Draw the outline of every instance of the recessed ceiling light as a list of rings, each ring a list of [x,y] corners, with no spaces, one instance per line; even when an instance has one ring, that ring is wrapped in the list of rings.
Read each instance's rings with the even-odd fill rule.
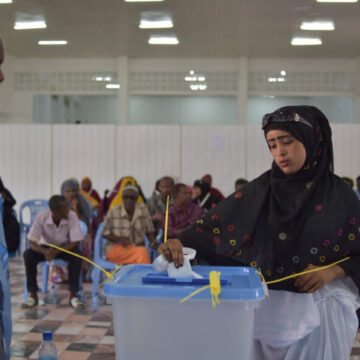
[[[69,43],[65,40],[41,40],[37,42],[39,43],[37,44],[42,45],[66,45]]]
[[[15,30],[36,29],[42,29],[47,27],[46,22],[43,20],[39,20],[41,21],[16,21],[14,27]]]
[[[300,27],[301,30],[306,30],[331,31],[335,29],[335,27],[333,21],[303,21]]]
[[[355,3],[359,1],[357,0],[317,0],[317,2],[322,3]]]
[[[120,84],[115,84],[116,83],[112,84],[107,84],[106,87],[108,89],[118,89],[120,88]]]
[[[205,84],[191,84],[190,87],[190,89],[194,91],[199,91],[197,90],[203,91],[207,89],[207,85]]]
[[[152,35],[149,39],[148,43],[152,45],[178,45],[179,43],[179,41],[176,36],[166,36],[156,35]]]
[[[165,0],[125,0],[125,2],[162,2]]]
[[[296,46],[305,46],[310,45],[308,46],[315,45],[322,45],[322,40],[319,38],[314,38],[298,37],[294,37],[291,41],[291,45]]]
[[[171,28],[173,27],[173,23],[172,20],[165,20],[155,21],[141,20],[139,26],[139,28],[144,29],[156,29],[167,28]]]
[[[285,82],[286,80],[285,78],[281,77],[277,78],[273,77],[269,77],[271,78],[268,78],[268,82]]]
[[[12,0],[0,0],[0,4],[11,4],[12,2]]]
[[[286,76],[286,72],[287,71],[283,70],[280,72],[281,76]]]

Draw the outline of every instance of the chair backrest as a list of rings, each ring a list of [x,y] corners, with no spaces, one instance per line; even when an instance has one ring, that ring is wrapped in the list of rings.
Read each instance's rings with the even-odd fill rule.
[[[105,256],[103,252],[103,247],[105,244],[106,240],[102,235],[102,233],[104,224],[103,222],[99,224],[96,234],[94,244],[94,260],[96,264],[99,260],[106,260]]]
[[[26,201],[21,205],[19,215],[20,225],[21,227],[26,226],[30,227],[32,224],[37,214],[42,211],[48,209],[48,200],[40,199],[33,199],[35,200],[30,200]]]
[[[2,220],[3,218],[3,200],[1,195],[0,197],[0,214]]]

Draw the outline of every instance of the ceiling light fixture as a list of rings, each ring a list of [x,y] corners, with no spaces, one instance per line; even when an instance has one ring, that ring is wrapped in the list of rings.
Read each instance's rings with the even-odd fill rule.
[[[112,84],[107,84],[106,87],[108,89],[118,89],[120,88],[120,84],[115,84],[116,83]]]
[[[39,43],[37,44],[42,45],[66,45],[69,43],[65,40],[41,40],[37,42]]]
[[[333,31],[335,28],[333,21],[303,21],[300,27],[301,30],[306,30],[325,31]]]
[[[191,84],[190,87],[191,90],[194,91],[203,91],[207,89],[207,85],[205,84]]]
[[[319,38],[298,37],[297,37],[294,37],[291,41],[291,45],[294,46],[307,46],[322,45],[322,40]]]
[[[172,20],[163,20],[157,21],[141,20],[139,26],[140,29],[156,29],[173,28],[173,24]]]
[[[317,2],[322,3],[356,3],[359,1],[357,0],[317,0]]]
[[[286,76],[286,71],[284,70],[283,69],[280,73],[281,76]]]
[[[166,36],[152,35],[149,39],[148,43],[151,45],[178,45],[179,43],[179,41],[176,36]]]
[[[11,4],[12,2],[12,0],[0,0],[0,4]]]
[[[125,0],[125,2],[162,2],[165,0]]]
[[[268,77],[268,82],[284,82],[286,81],[285,78],[281,77],[278,78],[274,77],[270,77],[269,79]]]
[[[39,20],[41,21],[16,21],[14,27],[15,30],[38,29],[42,29],[47,27],[46,22],[43,20]]]

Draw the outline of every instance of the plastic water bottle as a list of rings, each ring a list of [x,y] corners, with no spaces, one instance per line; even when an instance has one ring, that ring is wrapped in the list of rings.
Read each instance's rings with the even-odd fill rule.
[[[99,310],[100,302],[99,296],[95,295],[92,298],[92,306],[94,311],[98,311]]]
[[[40,347],[38,360],[57,360],[57,351],[55,346],[53,342],[52,341],[52,332],[50,331],[44,331],[43,334],[43,341]]]
[[[56,304],[56,289],[54,284],[53,284],[50,289],[50,293],[49,300],[50,304]]]

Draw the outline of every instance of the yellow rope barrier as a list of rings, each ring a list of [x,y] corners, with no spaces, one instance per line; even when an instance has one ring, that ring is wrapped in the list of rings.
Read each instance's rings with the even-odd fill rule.
[[[167,198],[166,211],[165,221],[164,238],[164,243],[168,242],[167,241],[168,225],[168,216],[169,204],[169,200],[170,196],[168,194]]]
[[[345,257],[347,258],[342,259],[328,265],[323,266],[315,269],[308,270],[298,273],[287,276],[286,277],[270,281],[267,281],[266,284],[271,284],[276,283],[290,279],[296,277],[313,272],[319,271],[330,267],[338,264],[351,258],[349,257]]]
[[[40,244],[43,244],[51,247],[69,254],[79,258],[83,260],[88,262],[99,269],[103,272],[104,272],[108,279],[112,277],[112,274],[101,267],[89,259],[86,258],[80,255],[52,244],[45,242],[43,242],[40,240],[31,235],[28,237]]]

